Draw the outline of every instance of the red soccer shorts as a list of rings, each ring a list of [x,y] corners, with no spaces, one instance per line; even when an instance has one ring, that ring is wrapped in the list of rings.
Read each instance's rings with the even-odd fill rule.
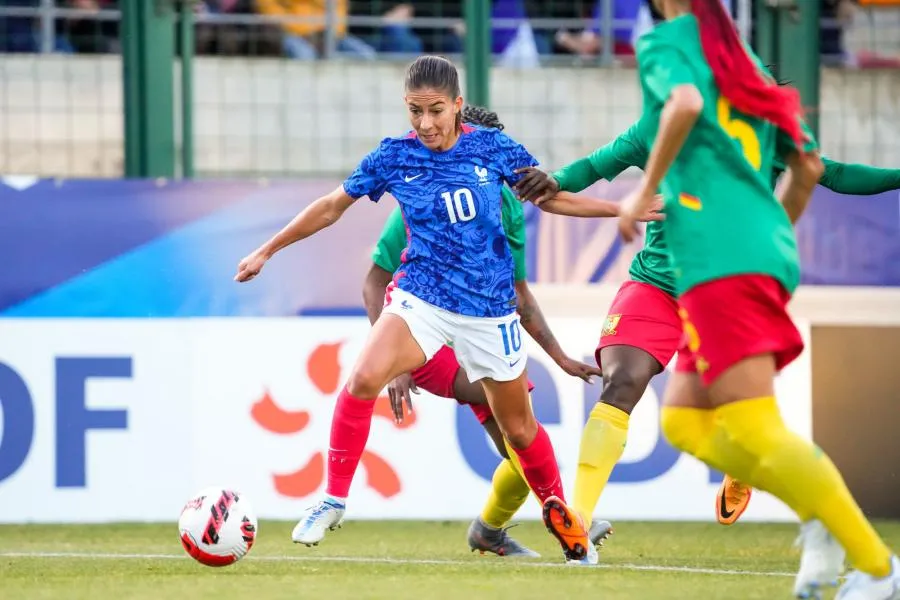
[[[705,385],[710,385],[727,369],[748,357],[764,354],[774,354],[778,372],[796,359],[802,352],[804,344],[799,332],[785,309],[791,296],[776,279],[765,275],[738,275],[703,283],[689,290],[679,300],[685,333],[676,368],[680,372],[697,372]]]
[[[416,386],[421,388],[436,396],[454,399],[454,382],[461,367],[452,348],[444,345],[427,363],[412,372],[412,376]],[[469,404],[470,408],[482,424],[493,416],[488,404],[477,405]],[[529,393],[534,389],[533,384],[529,381]]]
[[[602,368],[600,356],[602,348],[618,345],[628,345],[642,350],[653,356],[665,368],[683,342],[683,327],[678,312],[678,304],[674,298],[653,285],[636,281],[626,281],[619,289],[609,310],[595,354],[596,363]]]

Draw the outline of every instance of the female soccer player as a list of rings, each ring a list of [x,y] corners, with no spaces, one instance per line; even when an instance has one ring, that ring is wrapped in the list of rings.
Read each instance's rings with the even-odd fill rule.
[[[573,506],[586,520],[592,515],[613,468],[622,455],[630,414],[645,392],[651,378],[662,371],[676,353],[682,338],[681,322],[675,297],[674,276],[660,222],[647,225],[644,248],[635,256],[630,269],[631,279],[621,286],[610,308],[595,356],[604,373],[603,392],[584,429],[574,492]],[[600,180],[611,181],[629,167],[645,168],[652,140],[646,135],[650,125],[645,119],[636,123],[610,143],[551,174],[530,168],[517,185],[525,199],[541,205],[560,191],[579,192]],[[900,169],[883,169],[861,164],[845,164],[823,157],[824,172],[819,184],[840,194],[869,195],[900,189]],[[735,523],[749,504],[751,489],[726,475],[716,497],[716,518],[724,525]],[[776,158],[774,171],[779,174],[786,167]]]
[[[646,114],[654,126],[654,141],[640,186],[622,202],[619,232],[627,242],[635,237],[635,217],[662,185],[666,206],[665,233],[674,267],[676,292],[686,340],[667,390],[661,425],[671,444],[747,484],[775,495],[796,511],[803,522],[804,553],[794,592],[803,598],[817,593],[818,586],[836,579],[841,568],[833,537],[844,547],[859,572],[850,577],[837,596],[845,600],[894,599],[900,589],[900,561],[888,549],[857,506],[836,468],[822,451],[789,430],[781,419],[774,396],[774,376],[802,351],[803,343],[785,308],[800,278],[796,242],[791,222],[801,215],[822,172],[821,160],[805,146],[798,93],[763,79],[718,0],[653,0],[667,21],[639,41],[637,54]],[[787,181],[780,194],[781,203],[768,191],[777,141],[791,143],[799,150],[787,153]]]
[[[588,533],[580,517],[565,504],[558,467],[548,434],[534,417],[528,398],[524,351],[516,307],[512,257],[501,225],[499,193],[504,181],[515,184],[517,168],[536,165],[535,159],[520,145],[496,129],[472,127],[462,124],[458,74],[452,62],[437,56],[421,56],[406,69],[405,100],[413,130],[409,135],[383,140],[377,149],[366,156],[351,176],[333,192],[313,202],[279,233],[239,263],[236,281],[249,281],[259,273],[268,259],[278,251],[334,223],[355,200],[365,195],[375,202],[387,191],[397,198],[410,234],[409,246],[382,316],[376,321],[346,385],[338,397],[331,429],[326,497],[302,517],[291,536],[298,543],[317,543],[342,522],[350,485],[368,437],[376,396],[391,380],[424,364],[450,342],[471,380],[480,380],[497,422],[518,457],[530,487],[542,502],[545,525],[561,544],[567,559],[583,559],[588,549]]]
[[[456,358],[452,348],[445,346],[425,365],[409,374],[402,375],[389,385],[389,393],[396,420],[402,421],[404,400],[411,411],[411,393],[418,393],[418,386],[437,396],[455,399],[462,404],[467,404],[490,436],[503,459],[497,467],[492,478],[492,491],[481,515],[471,523],[468,533],[468,543],[471,549],[490,552],[503,556],[538,556],[535,552],[522,546],[508,535],[505,526],[527,499],[529,488],[514,457],[508,453],[502,435],[489,408],[482,386],[471,383]],[[600,374],[600,370],[570,358],[562,349],[548,325],[527,283],[525,260],[525,225],[523,208],[508,187],[501,189],[502,201],[501,213],[504,231],[513,257],[518,312],[522,326],[564,372],[590,382],[591,376]],[[386,222],[373,254],[373,264],[366,277],[363,294],[369,320],[374,323],[381,314],[385,294],[394,273],[402,265],[402,253],[408,243],[406,230],[400,209],[396,207]],[[618,205],[607,201],[564,193],[544,207],[560,214],[590,217],[612,217],[618,215]],[[463,123],[504,130],[497,114],[481,107],[465,106],[462,112]],[[590,525],[590,540],[592,545],[600,544],[612,533],[608,521],[598,521]],[[660,219],[655,205],[651,214],[645,215],[645,220]]]

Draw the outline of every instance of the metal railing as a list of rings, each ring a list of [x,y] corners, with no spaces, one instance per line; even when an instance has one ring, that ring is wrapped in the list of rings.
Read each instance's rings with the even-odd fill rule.
[[[380,54],[377,61],[329,60],[310,62],[262,58],[202,56],[194,64],[193,82],[194,158],[197,174],[220,176],[321,176],[345,173],[375,140],[406,128],[399,91],[403,67],[392,59],[408,60],[409,55]],[[122,66],[119,55],[61,55],[46,52],[57,47],[58,24],[67,19],[113,25],[121,18],[117,10],[86,11],[56,6],[43,0],[40,7],[0,7],[0,20],[11,17],[35,19],[35,32],[42,36],[35,54],[6,54],[0,64],[0,172],[61,176],[121,176],[123,139]],[[615,67],[619,63],[610,50],[587,59],[566,55],[540,56],[542,69],[497,68],[492,75],[492,103],[513,136],[527,144],[546,166],[558,165],[581,156],[625,129],[640,111],[640,92],[632,71]],[[875,72],[827,69],[823,77],[821,141],[826,152],[834,158],[892,166],[900,165],[900,70]],[[197,27],[273,27],[292,22],[325,22],[320,18],[285,18],[197,13]],[[879,51],[890,54],[893,22],[882,18],[869,20],[863,11],[864,35],[850,36],[851,51],[870,48],[873,38],[884,44]],[[535,19],[528,21],[537,32],[594,27],[594,19]],[[455,19],[418,17],[408,23],[418,31],[449,30]],[[368,27],[377,30],[386,24],[381,16],[350,15],[349,28]],[[615,18],[602,26],[601,36],[632,22]],[[518,25],[517,19],[493,20],[493,27]],[[740,24],[745,34],[752,30],[752,22]],[[738,10],[747,14],[747,3],[738,3]],[[823,21],[825,27],[838,25],[837,21]],[[840,65],[854,64],[840,57]]]

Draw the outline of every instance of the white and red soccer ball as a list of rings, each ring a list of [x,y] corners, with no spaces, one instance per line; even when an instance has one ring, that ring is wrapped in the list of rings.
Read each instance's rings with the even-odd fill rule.
[[[179,519],[179,534],[183,547],[192,558],[207,566],[220,567],[232,564],[244,557],[250,550],[256,538],[258,526],[256,516],[248,502],[241,493],[223,488],[207,488],[195,495],[185,504]]]

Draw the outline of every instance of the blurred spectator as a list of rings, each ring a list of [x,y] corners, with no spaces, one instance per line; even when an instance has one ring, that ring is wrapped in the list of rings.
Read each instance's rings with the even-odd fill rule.
[[[547,37],[535,34],[527,18],[540,14],[534,6],[528,6],[524,0],[494,0],[492,8],[492,19],[517,20],[516,25],[492,25],[492,52],[503,57],[504,64],[520,66],[538,66],[538,54],[550,54],[551,46]]]
[[[308,18],[316,22],[286,22],[282,27],[284,35],[282,44],[284,52],[288,57],[303,60],[312,60],[321,55],[324,49],[326,22],[328,15],[327,0],[256,0],[256,7],[261,14],[273,16],[302,17]],[[363,41],[347,33],[348,0],[336,0],[336,24],[335,33],[337,51],[357,57],[370,59],[375,57],[375,50]]]
[[[823,25],[820,29],[820,52],[823,57],[823,62],[827,63],[864,68],[900,68],[900,59],[867,50],[852,52],[845,47],[844,38],[845,30],[852,26],[856,13],[856,3],[850,0],[821,0],[821,19],[831,21],[830,25]]]
[[[362,38],[379,52],[411,54],[421,54],[423,50],[423,40],[412,30],[411,19],[416,16],[416,10],[413,2],[382,2],[374,3],[370,0],[350,0],[350,14],[362,16],[381,16],[383,20],[381,27],[351,27],[351,33]]]
[[[119,23],[115,21],[102,21],[94,19],[90,15],[80,18],[71,18],[61,21],[56,33],[65,37],[73,50],[79,53],[118,53],[121,49],[119,41]],[[65,4],[67,8],[96,12],[102,9],[117,9],[117,0],[68,0]]]
[[[282,54],[282,33],[280,27],[266,23],[259,23],[251,25],[241,24],[226,24],[211,22],[201,22],[196,25],[195,47],[197,54],[268,56],[277,56]],[[196,5],[198,15],[239,15],[254,14],[252,0],[203,0]]]
[[[613,26],[612,52],[618,56],[627,56],[635,54],[633,46],[636,38],[653,24],[649,8],[640,0],[612,0],[612,18],[616,22]],[[591,57],[600,54],[604,48],[603,31],[603,8],[604,0],[595,0],[592,13],[593,23],[591,27],[575,34],[565,30],[557,32],[555,40],[558,47],[570,53],[585,57]]]
[[[423,41],[424,51],[429,53],[448,54],[457,54],[462,52],[465,29],[463,18],[463,0],[457,0],[415,0],[414,4],[416,17],[454,19],[451,26],[444,28],[413,28],[414,33]]]
[[[821,0],[820,17],[823,21],[833,21],[829,23],[823,23],[820,32],[820,53],[827,62],[838,63],[845,63],[850,58],[845,51],[843,40],[844,28],[852,24],[854,8],[851,2],[844,0]]]
[[[15,53],[36,53],[41,51],[41,26],[40,19],[29,17],[0,17],[0,52]],[[2,0],[2,7],[13,7],[38,8],[41,0]],[[72,52],[72,48],[65,37],[56,35],[53,50],[57,52]]]

